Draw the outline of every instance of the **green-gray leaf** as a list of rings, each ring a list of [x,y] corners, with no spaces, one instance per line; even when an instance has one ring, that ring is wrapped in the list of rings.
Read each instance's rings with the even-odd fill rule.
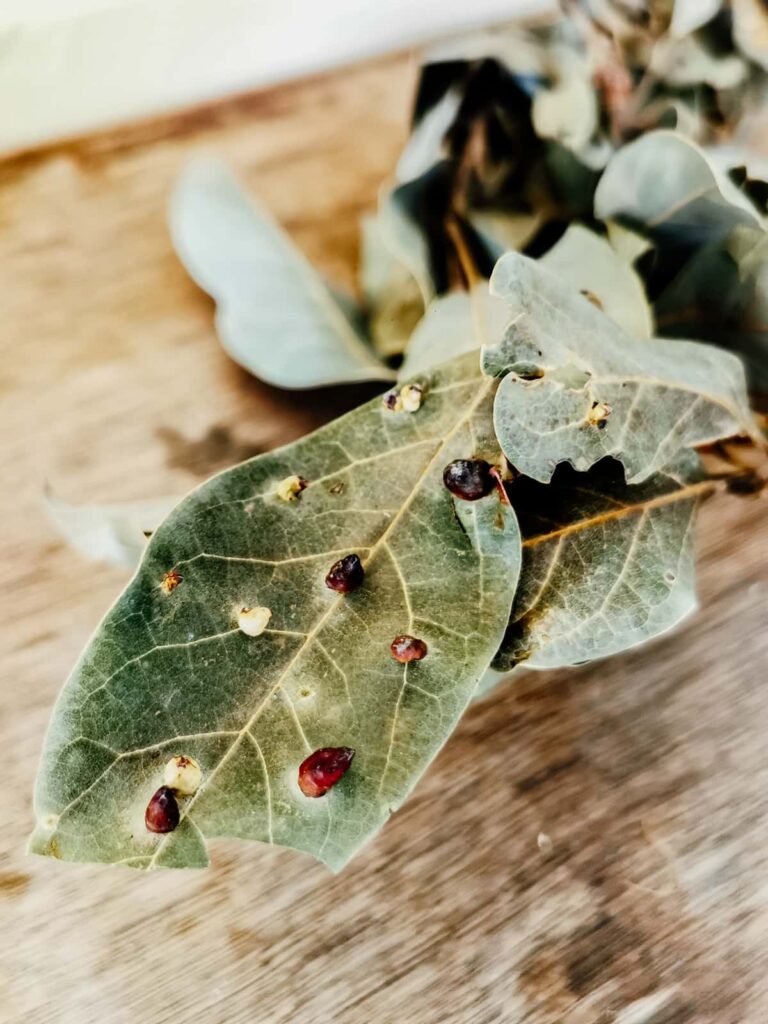
[[[287,388],[308,388],[338,382],[393,379],[394,374],[375,357],[341,303],[283,231],[247,197],[227,168],[215,160],[197,159],[184,170],[176,186],[170,206],[170,228],[176,250],[191,276],[217,303],[216,325],[223,346],[238,363],[268,383]]]
[[[459,90],[454,87],[447,90],[434,106],[429,109],[413,128],[405,147],[399,158],[396,173],[397,179],[400,183],[416,179],[428,171],[444,154],[444,140],[459,110],[462,98]]]
[[[559,463],[566,461],[583,472],[605,456],[614,456],[624,464],[629,482],[641,482],[671,462],[681,450],[735,434],[754,433],[742,365],[736,357],[702,343],[666,341],[636,342],[588,300],[534,261],[519,254],[508,254],[494,267],[490,290],[510,303],[511,321],[501,344],[483,349],[484,372],[504,377],[497,392],[494,417],[498,439],[509,461],[522,473],[546,484]]]
[[[381,240],[391,254],[393,259],[406,268],[416,282],[426,307],[436,293],[430,267],[430,259],[428,243],[422,232],[412,217],[407,206],[410,193],[407,187],[401,186],[391,191],[383,191],[380,197],[377,219]]]
[[[620,149],[608,164],[595,193],[594,213],[601,220],[614,219],[655,239],[681,246],[695,246],[725,235],[740,223],[757,227],[761,221],[754,208],[735,186],[708,161],[704,152],[683,136],[671,131],[654,131]]]
[[[695,609],[693,528],[697,506],[713,485],[705,480],[694,453],[684,453],[672,467],[639,485],[625,485],[619,465],[609,460],[583,474],[563,465],[548,486],[520,477],[509,490],[523,533],[523,567],[509,628],[492,668],[504,673],[520,663],[541,669],[574,664],[619,653],[668,631]]]
[[[526,213],[482,209],[472,213],[469,218],[469,222],[496,260],[507,251],[522,251],[543,225],[544,218],[541,212]]]
[[[207,838],[233,835],[305,850],[335,868],[341,867],[402,802],[451,732],[502,640],[519,571],[520,541],[514,513],[495,493],[476,502],[455,501],[442,484],[442,469],[452,459],[474,455],[500,458],[492,427],[492,401],[496,382],[481,375],[473,353],[447,365],[421,382],[427,391],[421,408],[414,414],[389,412],[377,399],[299,442],[220,474],[184,500],[154,534],[137,575],[108,615],[78,663],[56,707],[38,780],[32,851],[68,859],[118,862],[142,868],[203,865]],[[177,829],[161,837],[145,830],[142,817],[149,798],[161,783],[164,761],[176,754],[193,756],[203,768],[203,785],[184,804]],[[325,798],[308,800],[297,788],[297,767],[311,749],[349,745],[357,751],[351,770]],[[344,598],[323,585],[332,562],[352,551],[360,555],[367,571],[363,587]],[[391,659],[388,644],[400,632],[419,636],[429,644],[426,659],[406,667]],[[246,606],[269,607],[272,621],[259,637],[238,630],[239,612]],[[276,493],[280,480],[297,473],[310,482],[296,501],[283,501]],[[162,588],[163,576],[173,569],[175,586]]]
[[[632,336],[638,338],[650,338],[653,329],[652,318],[641,280],[629,263],[622,259],[608,241],[578,223],[570,226],[559,241],[540,259],[540,263],[578,291],[590,293],[597,298],[603,311]]]
[[[363,218],[361,229],[361,255],[360,276],[367,307],[369,332],[372,346],[382,359],[402,355],[417,324],[424,315],[424,301],[416,279],[402,262],[396,258],[383,239],[382,218],[380,214]]]
[[[400,372],[402,380],[426,371],[451,358],[479,348],[478,338],[496,338],[502,336],[510,318],[507,304],[489,293],[487,280],[475,285],[472,292],[452,292],[434,299],[411,337]]]

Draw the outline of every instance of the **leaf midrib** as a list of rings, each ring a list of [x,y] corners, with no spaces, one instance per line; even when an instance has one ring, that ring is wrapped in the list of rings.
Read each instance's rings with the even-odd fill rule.
[[[290,672],[315,639],[324,625],[345,599],[343,595],[339,595],[330,604],[292,657],[274,685],[266,694],[215,766],[203,781],[182,812],[179,823],[189,816],[195,804],[204,793],[219,771],[224,766],[257,721],[268,701],[281,689]],[[364,565],[370,564],[382,545],[386,545],[387,538],[410,506],[428,474],[442,451],[459,430],[469,422],[496,382],[493,378],[481,378],[477,378],[480,383],[478,394],[465,413],[456,423],[449,433],[439,440],[436,449],[416,481],[408,497],[377,540],[371,545]],[[147,864],[147,870],[152,868],[169,838],[174,835],[173,831],[161,840]]]
[[[721,485],[716,481],[707,480],[691,484],[659,496],[598,514],[546,533],[527,538],[522,543],[523,549],[530,548],[601,525],[606,522],[613,521],[685,500],[715,492]]]

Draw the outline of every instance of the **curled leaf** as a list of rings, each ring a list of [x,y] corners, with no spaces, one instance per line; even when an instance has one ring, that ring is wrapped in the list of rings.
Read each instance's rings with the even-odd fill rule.
[[[432,106],[422,112],[417,109],[415,122],[409,139],[399,159],[396,172],[398,181],[403,182],[415,179],[427,172],[433,165],[445,155],[444,140],[458,113],[461,101],[461,92],[454,86],[448,86],[446,90]]]
[[[608,455],[623,463],[629,482],[641,482],[674,460],[679,451],[734,434],[754,432],[741,362],[728,353],[694,342],[638,342],[628,336],[587,298],[574,291],[538,263],[519,254],[508,254],[498,262],[491,280],[491,290],[510,305],[510,323],[501,344],[483,349],[484,372],[504,377],[497,392],[494,419],[498,439],[509,461],[522,473],[546,484],[559,463],[566,461],[582,472]]]
[[[176,250],[191,276],[217,303],[216,326],[223,346],[237,363],[267,382],[285,388],[307,388],[339,382],[390,379],[395,375],[375,357],[349,315],[348,305],[338,299],[278,225],[248,198],[227,168],[215,160],[200,159],[187,166],[176,185],[170,208],[170,228]]]
[[[377,216],[363,219],[360,276],[367,306],[369,331],[373,347],[382,360],[401,355],[409,343],[412,332],[424,313],[424,301],[417,281],[405,265],[398,259],[383,239],[382,213]]]
[[[682,135],[668,131],[652,132],[625,146],[611,159],[597,187],[594,203],[595,215],[602,220],[613,219],[654,239],[662,239],[679,247],[696,246],[723,236],[740,224],[756,227],[760,225],[760,218],[754,207],[718,169],[709,162],[704,152]]]
[[[142,868],[199,866],[207,862],[206,839],[233,836],[298,848],[339,869],[405,798],[453,729],[500,644],[511,606],[520,563],[519,533],[513,512],[495,492],[475,502],[454,501],[442,483],[443,466],[462,456],[500,458],[492,427],[493,380],[481,376],[476,357],[470,353],[422,380],[427,398],[416,414],[393,414],[377,399],[294,444],[224,472],[188,496],[154,534],[137,574],[99,628],[67,683],[54,713],[38,779],[32,851],[71,860],[112,861]],[[179,825],[162,836],[147,830],[142,816],[170,757],[180,753],[196,761],[202,776],[194,794],[180,803]],[[354,765],[323,800],[307,800],[298,787],[298,767],[312,751],[330,747],[354,748]],[[364,581],[354,593],[337,594],[323,582],[334,561],[356,552],[365,566]],[[401,665],[389,654],[392,639],[404,633],[422,638],[429,652],[421,661]],[[252,637],[237,626],[241,609],[258,605],[271,610],[269,624]],[[274,492],[279,482],[297,471],[308,481],[299,501],[283,502]],[[171,568],[180,582],[170,591],[160,584]]]
[[[380,238],[383,245],[397,264],[405,268],[417,284],[424,306],[435,296],[435,285],[429,239],[418,222],[417,211],[420,204],[418,200],[421,178],[412,183],[381,194],[377,219]]]

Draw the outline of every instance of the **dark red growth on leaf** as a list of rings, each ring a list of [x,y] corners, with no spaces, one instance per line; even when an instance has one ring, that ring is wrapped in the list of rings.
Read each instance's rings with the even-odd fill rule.
[[[163,785],[154,794],[148,804],[145,813],[145,824],[148,831],[155,833],[167,833],[173,831],[179,823],[180,817],[178,804],[173,790]]]
[[[475,501],[487,495],[494,486],[494,480],[491,474],[492,467],[483,460],[471,460],[459,459],[450,463],[444,468],[443,481],[447,489],[456,497],[470,501]]]
[[[408,663],[414,661],[419,661],[426,657],[428,649],[426,643],[422,640],[409,635],[398,635],[392,642],[390,646],[391,653],[394,659],[401,663]]]
[[[355,753],[355,749],[344,747],[335,748],[331,747],[318,749],[306,758],[299,767],[298,780],[299,786],[303,794],[308,797],[315,798],[325,795],[343,776],[349,768]]]
[[[359,588],[363,583],[365,574],[363,566],[358,554],[349,554],[333,564],[325,578],[326,586],[338,593],[347,594]]]

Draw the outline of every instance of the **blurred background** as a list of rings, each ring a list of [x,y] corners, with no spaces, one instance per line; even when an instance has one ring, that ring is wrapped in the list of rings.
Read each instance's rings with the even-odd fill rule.
[[[431,0],[361,3],[357,0],[256,0],[168,0],[162,4],[149,0],[5,0],[0,7],[0,150],[9,150],[192,104],[424,42],[452,32],[517,16],[556,10],[556,0]]]

